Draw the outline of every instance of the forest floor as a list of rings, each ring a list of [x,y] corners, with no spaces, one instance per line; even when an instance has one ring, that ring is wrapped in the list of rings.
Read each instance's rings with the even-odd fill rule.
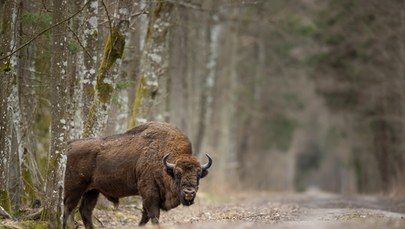
[[[294,228],[298,226],[302,228],[399,228],[405,228],[405,202],[377,196],[344,196],[316,191],[297,194],[253,193],[233,195],[225,197],[212,196],[205,193],[199,193],[195,204],[189,207],[180,206],[167,212],[162,212],[160,219],[160,228],[167,229],[193,229],[230,228],[234,229],[251,228]],[[141,215],[139,199],[132,197],[128,199],[123,199],[118,209],[114,209],[110,203],[105,200],[101,200],[99,206],[93,211],[95,228],[112,228],[123,229],[137,227]],[[83,229],[81,221],[77,222],[77,228]],[[146,228],[157,228],[148,223]]]
[[[297,226],[304,228],[405,228],[405,202],[376,196],[356,196],[348,197],[316,191],[312,191],[300,194],[285,194],[259,193],[241,194],[223,198],[213,197],[201,192],[195,204],[189,207],[180,206],[170,211],[161,213],[160,222],[160,227],[165,229],[186,228],[206,229],[215,228],[292,228]],[[139,222],[141,214],[139,206],[124,203],[116,210],[109,209],[105,210],[97,209],[93,212],[96,218],[95,223],[98,228],[133,228]]]

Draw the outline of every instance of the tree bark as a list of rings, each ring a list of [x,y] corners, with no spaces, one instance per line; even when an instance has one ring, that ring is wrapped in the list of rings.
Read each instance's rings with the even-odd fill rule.
[[[66,83],[69,79],[67,62],[68,58],[68,50],[64,47],[67,47],[69,39],[68,34],[68,26],[66,22],[52,30],[52,54],[50,70],[51,71],[50,88],[51,116],[51,123],[50,150],[48,155],[46,189],[45,214],[43,215],[53,227],[58,227],[62,224],[60,219],[62,211],[63,176],[66,160],[65,152],[67,139],[67,122],[68,118],[66,109],[68,96],[67,97],[68,85]],[[53,0],[52,22],[56,23],[66,18],[69,5],[68,0]]]
[[[9,213],[11,213],[11,205],[9,191],[10,186],[9,185],[10,178],[9,169],[12,166],[10,160],[12,145],[12,140],[13,124],[11,108],[12,105],[10,99],[14,85],[16,84],[15,79],[16,75],[15,74],[16,60],[15,56],[6,59],[1,62],[0,81],[0,158],[0,206]],[[0,37],[0,56],[5,56],[15,48],[15,38],[16,34],[14,33],[15,19],[12,15],[17,13],[16,3],[13,1],[0,1],[0,19],[2,23]]]
[[[84,126],[83,133],[83,137],[95,136],[100,133],[105,126],[107,121],[107,116],[113,91],[115,87],[120,61],[123,55],[127,33],[130,21],[130,14],[132,7],[131,1],[127,0],[120,0],[115,14],[116,20],[112,21],[108,18],[110,25],[110,31],[105,46],[99,69],[98,69],[94,95]]]
[[[209,125],[211,121],[213,109],[214,91],[215,84],[217,75],[217,69],[220,40],[223,27],[219,22],[215,20],[219,15],[213,15],[214,20],[211,19],[208,24],[209,44],[209,50],[207,62],[206,66],[207,70],[207,75],[205,79],[201,93],[201,106],[199,114],[198,124],[197,129],[197,134],[195,140],[195,146],[196,152],[200,152],[205,139],[206,139],[206,130]]]
[[[147,120],[155,119],[157,115],[152,108],[159,89],[159,77],[165,75],[167,70],[168,52],[167,37],[168,29],[170,25],[170,13],[172,9],[172,4],[159,0],[155,3],[150,3],[151,7],[149,20],[145,37],[141,60],[140,61],[140,74],[138,78],[137,87],[130,124],[130,128],[139,123],[145,122]]]

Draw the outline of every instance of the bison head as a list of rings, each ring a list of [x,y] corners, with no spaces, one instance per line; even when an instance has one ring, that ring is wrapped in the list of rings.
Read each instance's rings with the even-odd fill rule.
[[[199,179],[205,177],[208,173],[208,169],[212,164],[212,159],[207,153],[208,163],[201,165],[194,157],[183,157],[177,158],[176,163],[174,164],[167,162],[168,154],[166,154],[163,159],[163,162],[165,166],[167,173],[174,179],[181,203],[186,206],[190,206],[194,201],[199,185]]]

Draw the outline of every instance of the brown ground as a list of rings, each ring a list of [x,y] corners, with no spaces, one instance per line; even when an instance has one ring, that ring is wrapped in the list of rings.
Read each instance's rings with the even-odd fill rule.
[[[144,228],[183,229],[208,229],[217,228],[221,229],[268,228],[312,228],[405,228],[405,202],[376,196],[359,196],[345,197],[338,195],[325,193],[318,191],[312,191],[306,193],[294,194],[254,193],[234,195],[223,197],[214,196],[203,193],[199,193],[195,204],[189,207],[180,206],[168,212],[161,212],[160,227],[153,227],[150,223]],[[109,201],[101,199],[97,208],[94,212],[94,221],[96,228],[121,229],[136,228],[141,216],[139,198],[133,197],[127,199],[123,199],[119,208],[115,210]],[[14,225],[18,222],[6,220],[0,223],[4,225]],[[77,228],[83,228],[80,221]],[[24,228],[15,226],[7,228]]]
[[[263,193],[245,194],[215,200],[207,194],[199,193],[199,198],[192,207],[179,207],[168,212],[162,212],[160,222],[160,228],[170,229],[179,228],[194,228],[198,229],[221,228],[230,228],[234,229],[245,228],[292,228],[298,225],[302,228],[405,228],[405,201],[395,201],[380,197],[372,196],[365,196],[345,197],[337,195],[324,193],[317,191],[313,191],[302,194],[267,194]],[[116,211],[110,208],[104,210],[96,209],[94,213],[96,218],[95,223],[98,228],[136,228],[141,215],[139,206],[124,201]]]

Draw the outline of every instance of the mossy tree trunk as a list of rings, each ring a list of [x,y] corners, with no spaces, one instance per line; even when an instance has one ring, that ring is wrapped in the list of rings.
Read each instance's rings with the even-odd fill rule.
[[[71,12],[77,12],[84,7],[80,14],[71,19],[69,23],[68,51],[66,63],[67,65],[67,75],[69,76],[66,82],[66,87],[69,88],[67,92],[66,98],[68,102],[66,107],[68,120],[66,120],[67,135],[67,139],[75,139],[80,137],[83,118],[80,118],[81,108],[84,108],[82,100],[82,94],[80,88],[83,86],[79,83],[83,81],[83,73],[83,55],[84,51],[80,52],[81,48],[86,42],[80,36],[80,27],[84,17],[82,16],[90,4],[88,1],[73,1],[69,6]]]
[[[104,49],[103,55],[97,74],[95,89],[93,98],[85,122],[82,136],[85,137],[94,136],[100,133],[106,124],[108,112],[113,91],[115,87],[115,81],[117,77],[121,58],[122,58],[125,46],[126,36],[129,26],[130,13],[133,5],[130,0],[121,0],[118,4],[115,14],[116,21],[110,21],[110,31]],[[118,66],[114,66],[115,63]]]
[[[79,106],[78,112],[81,113],[75,116],[80,118],[80,120],[75,120],[76,130],[83,130],[84,125],[89,113],[89,109],[95,94],[95,90],[94,86],[97,78],[97,66],[99,59],[98,51],[99,33],[98,29],[99,15],[99,0],[90,0],[90,2],[81,16],[81,20],[84,24],[84,29],[81,33],[80,37],[82,37],[84,50],[81,49],[78,53],[77,61],[79,66],[78,77],[79,90],[76,93]],[[83,133],[77,133],[80,135]]]
[[[154,113],[154,103],[159,92],[159,77],[166,75],[168,62],[168,41],[167,37],[170,24],[171,12],[173,4],[159,0],[157,1],[150,1],[150,13],[149,20],[144,40],[144,45],[140,62],[140,71],[137,84],[137,89],[134,101],[132,114],[130,122],[130,127],[134,127],[137,123],[152,119],[156,119],[158,114]]]
[[[144,38],[143,34],[147,24],[146,7],[142,0],[140,4],[134,4],[133,9],[133,13],[131,15],[131,24],[126,41],[125,49],[120,66],[118,78],[116,80],[116,88],[114,92],[111,104],[111,108],[108,115],[108,121],[104,132],[105,136],[119,132],[125,132],[128,128],[128,120],[131,115],[134,96],[136,89],[135,87],[137,78],[139,74],[139,67],[141,47],[141,37]]]
[[[10,132],[9,123],[10,117],[7,111],[7,96],[9,89],[10,82],[10,78],[9,74],[2,69],[0,76],[1,77],[0,84],[0,104],[1,102],[0,109],[0,204],[6,211],[10,212],[11,208],[9,196],[8,191],[8,173],[10,146],[9,136]]]
[[[9,191],[9,172],[10,164],[11,144],[13,124],[11,108],[10,110],[11,103],[9,99],[12,92],[13,84],[15,84],[15,58],[7,58],[1,61],[0,82],[0,206],[9,213],[11,212],[11,205]],[[16,6],[14,1],[9,0],[5,1],[0,1],[0,57],[4,56],[11,51],[15,42],[15,38],[13,32],[13,23],[15,26],[15,18],[12,17],[12,13],[16,13]]]
[[[19,202],[24,205],[30,205],[34,199],[38,198],[38,187],[42,188],[43,186],[42,181],[35,158],[36,144],[34,130],[35,120],[37,116],[36,112],[34,112],[37,105],[35,86],[36,82],[35,75],[30,69],[34,69],[33,63],[32,59],[36,50],[36,45],[31,45],[20,50],[17,54],[18,59],[17,72],[17,81],[15,97],[15,106],[13,110],[13,120],[17,122],[16,128],[18,159],[18,166],[14,166],[18,169],[18,178],[20,187],[21,196],[18,201]],[[29,25],[24,24],[22,20],[18,20],[17,26],[18,28],[18,40],[17,44],[20,45],[30,38],[29,34],[30,30]],[[23,16],[33,9],[35,4],[26,0],[21,0],[18,18],[22,18],[22,14]]]
[[[61,224],[60,217],[61,217],[63,185],[63,173],[65,168],[66,158],[64,154],[66,148],[67,136],[67,122],[68,118],[66,109],[67,105],[67,92],[69,89],[66,82],[69,81],[68,68],[67,64],[68,54],[67,46],[69,40],[67,23],[64,23],[52,30],[51,39],[52,50],[50,84],[51,120],[51,129],[50,150],[48,156],[47,170],[46,193],[45,210],[43,217],[51,223],[51,227],[56,228]],[[62,20],[68,16],[68,9],[71,2],[67,0],[53,0],[52,22],[56,23]]]

